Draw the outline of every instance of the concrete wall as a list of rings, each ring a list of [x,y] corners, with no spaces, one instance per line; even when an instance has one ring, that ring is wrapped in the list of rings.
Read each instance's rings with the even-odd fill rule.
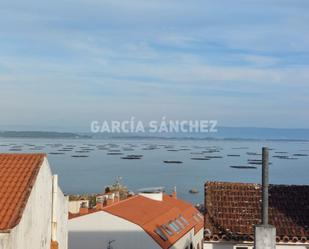
[[[242,244],[223,242],[212,242],[214,243],[205,242],[204,245],[204,249],[235,249],[237,245],[238,246],[247,246],[250,248],[248,249],[253,249],[253,244]],[[293,243],[288,244],[280,243],[281,244],[276,244],[276,249],[307,249],[309,248],[309,244]]]
[[[160,248],[156,242],[139,226],[119,217],[115,216],[103,211],[93,213],[69,220],[69,249],[106,249],[109,241],[116,240],[112,243],[113,249],[137,249],[139,248],[156,249]]]
[[[57,204],[56,218],[57,222],[57,240],[59,245],[59,249],[67,249],[68,247],[68,197],[64,196],[64,195],[61,190],[60,187],[58,187]]]
[[[20,223],[7,234],[0,234],[0,249],[50,249],[51,237],[51,225],[52,203],[52,176],[50,168],[46,159],[45,159],[36,179],[36,181],[33,187],[20,221]],[[60,228],[63,233],[60,237],[59,235],[61,247],[58,249],[67,249],[66,240],[67,228],[65,225],[66,221],[64,219],[60,224]],[[67,203],[61,200],[59,203],[59,212],[67,211]]]

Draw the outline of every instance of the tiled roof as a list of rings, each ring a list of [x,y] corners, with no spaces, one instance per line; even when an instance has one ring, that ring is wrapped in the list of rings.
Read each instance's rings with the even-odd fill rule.
[[[140,226],[163,248],[169,248],[178,240],[192,229],[194,228],[196,233],[203,228],[203,221],[198,222],[193,219],[193,215],[196,215],[198,212],[192,205],[182,200],[171,197],[164,193],[162,201],[156,201],[149,198],[138,195],[121,202],[120,203],[106,208],[105,211],[130,221]],[[161,228],[162,225],[179,218],[180,214],[190,223],[185,228],[178,233],[174,233],[174,236],[169,236],[164,229],[161,229],[169,240],[165,241],[161,239],[155,231],[156,228]]]
[[[122,218],[127,220],[139,226],[153,238],[160,246],[160,247],[165,249],[169,248],[177,241],[186,234],[193,228],[195,233],[203,229],[204,224],[203,219],[198,217],[198,222],[193,216],[197,217],[198,210],[190,204],[182,200],[173,198],[166,194],[163,194],[163,201],[158,201],[138,195],[129,198],[106,207],[101,210]],[[188,222],[180,232],[174,232],[171,237],[161,226],[165,224],[169,226],[169,222],[179,218],[180,216],[184,217]],[[158,228],[160,228],[167,240],[165,241],[154,231]],[[81,217],[72,215],[70,218]]]
[[[230,240],[253,241],[254,225],[261,223],[261,186],[257,184],[241,183],[213,182],[207,182],[205,185],[205,205],[206,209],[205,222],[205,240]],[[309,242],[309,186],[295,185],[269,185],[269,224],[276,226],[277,242]]]
[[[35,180],[45,156],[44,154],[0,154],[0,232],[5,232],[11,229],[19,223]]]

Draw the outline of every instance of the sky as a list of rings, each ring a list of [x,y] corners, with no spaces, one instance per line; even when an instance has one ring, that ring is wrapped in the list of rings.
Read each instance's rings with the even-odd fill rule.
[[[218,124],[222,126],[290,128],[309,128],[309,0],[215,0],[79,0],[27,1],[5,0],[0,2],[0,129],[47,130],[78,130],[89,131],[91,120],[126,120],[133,116],[142,121],[159,120],[164,116],[172,120],[218,120]]]

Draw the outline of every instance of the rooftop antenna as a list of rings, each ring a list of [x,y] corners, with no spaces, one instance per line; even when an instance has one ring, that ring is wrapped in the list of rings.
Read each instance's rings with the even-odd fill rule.
[[[113,249],[112,244],[113,242],[114,244],[115,240],[111,240],[107,242],[109,243],[108,244],[107,249]]]
[[[122,177],[121,176],[117,176],[116,179],[115,186],[118,191],[122,185],[121,184]]]

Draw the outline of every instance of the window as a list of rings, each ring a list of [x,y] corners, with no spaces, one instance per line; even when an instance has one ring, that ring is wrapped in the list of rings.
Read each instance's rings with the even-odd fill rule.
[[[169,225],[175,232],[179,232],[180,230],[180,229],[176,224],[175,222],[170,222]]]
[[[249,247],[245,246],[234,246],[234,249],[249,249]]]
[[[168,235],[173,236],[173,232],[169,229],[169,227],[164,224],[163,223],[162,227],[167,233]]]
[[[168,240],[164,233],[163,232],[160,228],[156,228],[158,229],[155,229],[155,233],[160,236],[161,239],[165,241],[167,241]]]
[[[82,202],[80,205],[81,208],[88,208],[88,203],[86,202]]]
[[[183,229],[185,227],[184,224],[179,221],[181,220],[176,219],[175,222],[177,225]]]
[[[190,223],[181,215],[180,214],[179,219],[186,225],[188,225]]]

